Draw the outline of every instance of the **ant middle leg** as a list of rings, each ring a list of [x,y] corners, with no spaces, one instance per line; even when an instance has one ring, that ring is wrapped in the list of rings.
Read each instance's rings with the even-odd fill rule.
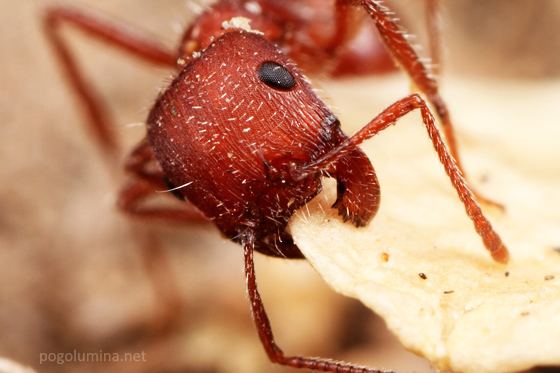
[[[44,31],[48,41],[51,45],[71,89],[78,101],[84,108],[89,129],[95,137],[96,144],[111,163],[120,150],[119,142],[114,131],[114,126],[105,104],[86,78],[62,33],[62,26],[69,25],[90,36],[146,62],[160,66],[175,67],[176,53],[167,48],[147,34],[122,24],[116,23],[96,14],[65,6],[54,6],[46,9],[43,20]],[[183,303],[175,278],[172,274],[170,260],[153,231],[144,228],[134,230],[139,247],[139,252],[145,271],[157,300],[157,308],[154,315],[126,332],[125,335],[159,336],[172,330],[182,313]],[[155,188],[166,189],[157,173],[152,171],[149,166],[149,156],[144,160],[138,151],[136,162],[130,161],[130,171],[138,170],[138,180],[129,184],[119,199],[120,206],[131,213],[148,217],[155,215],[159,216],[156,211],[145,210],[139,207],[139,202],[152,194]],[[188,212],[182,211],[172,216],[177,220],[186,221],[201,220],[200,214],[195,216],[194,211]]]
[[[133,179],[120,191],[117,203],[118,207],[124,212],[135,217],[150,219],[157,219],[180,224],[201,223],[205,223],[209,221],[204,217],[200,211],[187,201],[182,201],[181,205],[176,207],[154,207],[145,205],[144,202],[160,193],[164,193],[176,191],[176,189],[167,182],[162,169],[156,159],[152,149],[146,139],[143,139],[130,154],[126,162],[125,167],[126,171],[133,175]],[[182,198],[177,193],[175,197]]]
[[[187,202],[177,207],[154,207],[144,205],[145,201],[156,196],[158,191],[164,192],[166,187],[164,181],[154,183],[141,179],[134,179],[127,184],[120,191],[117,203],[118,207],[125,213],[134,217],[153,220],[160,220],[179,224],[208,223],[208,220],[191,204]]]
[[[275,341],[270,323],[257,287],[254,266],[255,236],[251,233],[246,233],[243,244],[244,250],[244,258],[247,289],[250,302],[251,310],[260,340],[270,360],[275,363],[296,368],[300,368],[326,372],[365,373],[390,373],[388,372],[355,365],[345,362],[313,357],[285,356],[282,350],[278,346]]]
[[[86,79],[61,32],[61,26],[65,24],[73,26],[91,36],[147,62],[161,66],[174,67],[176,63],[177,54],[169,50],[150,36],[130,27],[110,21],[101,16],[70,7],[62,6],[54,6],[46,9],[43,20],[44,32],[54,51],[61,67],[73,92],[85,110],[90,131],[94,134],[97,144],[105,154],[116,154],[119,149],[118,141],[114,133],[114,127],[105,105],[99,98],[97,93]]]
[[[180,224],[206,223],[207,221],[201,213],[191,204],[184,202],[178,207],[154,207],[144,204],[147,200],[156,196],[157,191],[164,191],[169,188],[166,183],[161,169],[148,142],[144,139],[130,154],[125,165],[126,170],[133,175],[133,179],[120,191],[117,204],[122,211],[129,215],[143,219],[158,220]],[[140,245],[139,252],[146,275],[149,279],[158,304],[157,313],[148,327],[148,334],[158,336],[172,331],[180,320],[184,309],[184,301],[172,270],[171,259],[160,242],[155,231],[148,228],[137,229],[143,239],[139,241]]]

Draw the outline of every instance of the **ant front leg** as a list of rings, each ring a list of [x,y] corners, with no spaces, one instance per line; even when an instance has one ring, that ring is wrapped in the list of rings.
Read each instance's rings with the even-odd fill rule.
[[[298,178],[327,169],[352,153],[359,144],[392,125],[400,118],[413,110],[417,109],[421,111],[422,119],[431,140],[441,162],[452,184],[464,205],[467,214],[473,222],[477,232],[482,239],[487,249],[496,261],[504,263],[508,261],[509,256],[508,251],[498,234],[494,230],[490,223],[483,214],[464,178],[460,169],[451,155],[446,148],[440,134],[435,126],[433,116],[423,99],[416,93],[396,102],[385,110],[354,135],[329,152],[321,158],[309,164],[298,171]]]
[[[426,95],[428,101],[432,104],[443,127],[443,132],[451,154],[461,172],[465,175],[451,118],[447,105],[439,93],[439,86],[431,71],[422,61],[406,37],[406,32],[402,29],[391,11],[379,0],[337,0],[338,2],[349,3],[363,7],[373,20],[381,36],[394,58],[407,73],[417,88]],[[436,36],[437,28],[434,23],[430,31],[430,41],[432,45],[432,52],[437,53],[435,57],[439,59],[439,48],[435,45],[438,41]],[[479,201],[503,209],[502,205],[483,196],[473,189],[473,192]],[[437,4],[434,0],[429,0],[428,9],[433,19],[435,12],[435,8]]]
[[[91,132],[96,136],[96,140],[100,148],[107,153],[115,153],[118,149],[118,142],[113,131],[113,126],[105,106],[99,99],[97,94],[85,78],[61,33],[60,26],[67,24],[75,27],[93,37],[129,53],[138,58],[157,65],[172,67],[176,65],[177,55],[147,35],[124,25],[115,23],[96,15],[73,8],[56,6],[47,9],[43,20],[45,33],[56,54],[60,64],[73,91],[85,109]]]
[[[185,201],[179,193],[172,193],[178,191],[179,188],[173,186],[167,181],[161,168],[155,157],[153,150],[145,138],[132,152],[129,156],[125,166],[126,170],[136,177],[130,182],[120,191],[117,204],[122,211],[135,217],[150,219],[157,219],[175,223],[187,224],[190,223],[206,223],[206,219],[199,210],[187,201]],[[182,201],[181,207],[154,207],[143,205],[146,200],[155,196],[159,192],[169,192]]]
[[[296,368],[300,368],[326,372],[365,373],[391,373],[389,372],[354,365],[350,363],[319,358],[311,358],[295,356],[285,356],[283,352],[275,342],[270,323],[257,287],[254,266],[255,235],[252,232],[246,233],[243,241],[245,269],[247,289],[253,318],[256,325],[259,337],[264,348],[270,360],[275,363]]]

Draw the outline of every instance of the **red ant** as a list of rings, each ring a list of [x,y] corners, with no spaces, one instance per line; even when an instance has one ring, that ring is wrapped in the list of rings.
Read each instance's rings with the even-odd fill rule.
[[[287,357],[275,343],[269,321],[257,289],[253,260],[254,249],[266,255],[302,259],[301,253],[285,229],[291,215],[321,190],[321,175],[337,179],[338,196],[335,205],[343,219],[357,226],[365,226],[378,211],[380,193],[378,181],[369,159],[357,146],[387,128],[409,112],[419,108],[426,129],[440,160],[486,247],[496,261],[507,262],[508,251],[483,214],[464,178],[449,113],[434,78],[418,56],[390,11],[378,0],[308,0],[291,3],[278,0],[220,0],[200,15],[184,33],[178,51],[170,51],[148,37],[84,12],[64,7],[49,8],[46,18],[46,31],[77,95],[85,105],[91,127],[102,147],[110,153],[118,148],[110,123],[79,70],[58,31],[59,23],[69,23],[148,62],[177,68],[180,72],[151,109],[147,122],[147,137],[132,151],[125,168],[137,178],[120,193],[119,207],[136,216],[163,218],[184,223],[201,220],[200,212],[226,236],[244,247],[245,269],[252,312],[261,341],[271,361],[293,367],[335,372],[381,372],[376,370],[320,358]],[[350,138],[341,131],[339,121],[316,95],[297,65],[310,71],[327,69],[330,73],[352,71],[349,63],[342,63],[342,47],[351,40],[354,32],[351,22],[354,9],[364,9],[392,56],[433,106],[442,124],[449,152],[434,123],[434,118],[424,100],[417,94],[410,95],[391,105]],[[140,203],[160,188],[167,188],[186,203],[180,208],[148,208]],[[380,55],[366,49],[364,54],[354,56],[354,64],[373,64]],[[330,9],[333,20],[314,16]],[[317,13],[310,15],[300,10],[303,3]],[[433,9],[436,0],[428,0]],[[331,33],[316,32],[327,28]]]

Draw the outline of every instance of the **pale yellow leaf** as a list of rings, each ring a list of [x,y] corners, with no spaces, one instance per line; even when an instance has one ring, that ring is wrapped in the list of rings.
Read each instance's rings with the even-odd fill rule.
[[[337,292],[357,298],[381,316],[406,347],[428,358],[437,369],[461,372],[510,372],[541,365],[560,365],[560,251],[560,145],[559,110],[560,87],[558,83],[496,83],[490,86],[454,81],[448,85],[454,116],[460,128],[459,135],[466,164],[472,179],[485,194],[505,204],[506,213],[484,209],[511,251],[511,261],[507,266],[493,262],[483,246],[437,159],[418,114],[412,114],[364,145],[381,180],[382,204],[379,213],[366,228],[356,228],[341,220],[331,206],[336,195],[332,181],[323,193],[295,215],[290,225],[294,239],[312,265]],[[369,94],[365,85],[352,87],[352,92],[339,88],[348,101]],[[359,99],[355,99],[354,111],[363,110]],[[350,120],[365,123],[365,119],[353,114]],[[344,111],[348,110],[344,103],[339,105]]]

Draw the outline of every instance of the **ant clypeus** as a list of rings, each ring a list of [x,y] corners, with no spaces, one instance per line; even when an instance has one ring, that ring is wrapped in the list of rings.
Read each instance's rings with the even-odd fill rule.
[[[220,0],[207,9],[185,31],[178,50],[170,51],[144,35],[85,12],[65,7],[53,7],[47,11],[45,21],[46,31],[76,94],[85,105],[90,125],[107,154],[117,150],[117,142],[102,107],[83,78],[59,31],[60,23],[69,23],[148,62],[177,68],[179,72],[171,84],[156,101],[147,119],[147,137],[131,152],[125,167],[136,180],[120,192],[119,207],[135,216],[154,217],[186,223],[201,220],[200,212],[217,226],[224,235],[244,247],[245,268],[252,313],[264,348],[273,362],[294,367],[335,372],[376,372],[380,371],[320,358],[287,357],[275,343],[270,324],[257,289],[253,261],[254,250],[268,255],[301,259],[301,253],[285,229],[291,215],[321,190],[321,175],[337,179],[338,197],[334,205],[344,219],[357,226],[367,225],[379,207],[379,185],[370,161],[358,147],[360,143],[394,124],[399,118],[416,109],[420,110],[425,127],[442,164],[484,243],[496,261],[507,262],[508,251],[482,212],[464,178],[449,113],[434,79],[419,58],[392,14],[379,0],[302,0],[290,3],[279,0]],[[340,48],[351,39],[356,27],[351,26],[354,9],[361,9],[369,16],[390,53],[432,105],[442,124],[449,152],[435,126],[432,114],[421,95],[413,94],[395,102],[350,138],[341,131],[339,121],[315,94],[294,60],[308,71],[331,69],[338,63],[344,72]],[[155,208],[142,205],[142,201],[161,188],[167,188],[185,203],[179,208]],[[333,20],[314,18],[314,13],[300,12],[301,4],[317,11],[332,9]],[[380,55],[366,51],[353,62],[361,64],[373,63]],[[330,34],[316,33],[329,25]],[[427,0],[432,10],[436,0]]]

